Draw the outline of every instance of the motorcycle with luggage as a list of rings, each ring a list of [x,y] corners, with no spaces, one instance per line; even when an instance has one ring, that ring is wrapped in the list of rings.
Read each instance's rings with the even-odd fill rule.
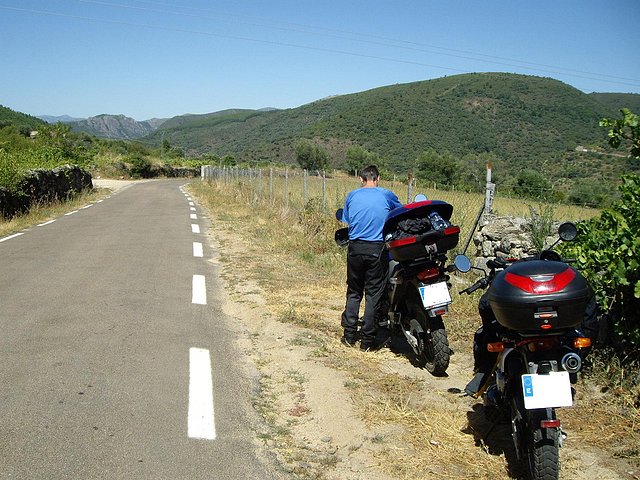
[[[449,262],[447,253],[458,244],[460,228],[450,222],[454,207],[443,201],[426,199],[423,195],[417,195],[413,202],[393,210],[389,213],[383,229],[385,248],[381,253],[383,262],[388,262],[388,277],[383,316],[379,320],[379,326],[388,327],[392,336],[401,333],[411,348],[416,366],[426,369],[435,376],[442,376],[446,374],[452,352],[449,345],[443,317],[447,312],[452,301],[450,293],[449,274],[457,269],[469,271],[468,258],[459,255],[453,263]],[[336,230],[335,239],[338,245],[345,246],[348,242],[348,227]],[[336,214],[337,220],[342,220],[341,208]]]
[[[564,223],[558,228],[559,239],[554,245],[533,257],[518,260],[497,258],[488,262],[489,272],[472,285],[459,293],[471,294],[480,288],[488,288],[481,300],[480,309],[484,324],[475,336],[476,365],[484,365],[467,387],[467,393],[483,398],[486,412],[493,412],[510,420],[512,440],[519,460],[525,463],[530,478],[537,480],[556,480],[559,475],[559,450],[564,438],[561,422],[557,415],[557,409],[572,406],[575,391],[572,386],[576,382],[592,340],[581,332],[586,316],[593,302],[593,293],[586,279],[552,248],[560,241],[572,241],[578,233],[573,223]]]

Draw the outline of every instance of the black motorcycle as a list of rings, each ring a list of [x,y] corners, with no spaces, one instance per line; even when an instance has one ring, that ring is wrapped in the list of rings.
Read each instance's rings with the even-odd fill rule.
[[[457,269],[464,271],[469,271],[468,258],[459,255],[453,265],[448,263],[447,252],[458,244],[460,228],[449,223],[454,208],[446,202],[426,199],[422,196],[417,196],[414,202],[390,211],[384,226],[383,232],[386,248],[380,253],[385,257],[380,260],[389,262],[386,303],[383,311],[389,313],[379,321],[379,326],[388,326],[392,335],[401,332],[413,351],[416,365],[425,368],[435,376],[443,376],[448,368],[451,352],[442,316],[446,314],[452,301],[449,289],[449,273]],[[338,245],[345,246],[348,242],[348,227],[336,231],[335,238]],[[338,220],[342,219],[342,209],[335,213]]]
[[[482,342],[476,338],[477,360],[484,355],[488,357],[490,367],[477,375],[474,396],[483,398],[486,411],[496,410],[510,418],[513,440],[519,460],[526,460],[530,477],[537,480],[557,479],[559,474],[559,452],[563,439],[561,423],[556,414],[556,408],[572,406],[574,390],[571,385],[575,383],[591,340],[579,333],[588,305],[593,300],[593,293],[585,278],[552,250],[556,244],[532,258],[520,259],[495,259],[487,262],[490,272],[462,292],[470,294],[480,288],[489,287],[481,300],[481,312],[483,317]],[[574,224],[564,222],[559,229],[559,240],[570,241],[578,235]],[[482,310],[483,301],[490,315]]]

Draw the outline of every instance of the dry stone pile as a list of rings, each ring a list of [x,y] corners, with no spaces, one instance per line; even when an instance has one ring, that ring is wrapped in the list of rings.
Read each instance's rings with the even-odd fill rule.
[[[484,267],[489,259],[498,257],[509,258],[521,258],[536,253],[536,249],[531,234],[532,219],[517,217],[499,217],[495,215],[486,215],[480,224],[478,232],[474,236],[473,240],[476,247],[476,266]],[[558,237],[554,235],[546,238],[545,245],[550,246]],[[551,227],[552,232],[557,232],[557,224]]]

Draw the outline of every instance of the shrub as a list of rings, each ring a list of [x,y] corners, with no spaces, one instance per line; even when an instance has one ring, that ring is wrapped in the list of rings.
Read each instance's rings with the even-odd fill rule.
[[[640,236],[640,176],[633,174],[623,176],[623,183],[619,188],[622,197],[598,217],[578,224],[579,235],[575,242],[563,245],[564,255],[573,256],[577,259],[577,266],[588,278],[595,291],[599,305],[608,315],[611,322],[608,342],[618,350],[635,357],[640,356]]]
[[[131,165],[130,169],[130,173],[133,178],[149,178],[151,175],[151,164],[146,158],[141,155],[133,155],[128,159]]]
[[[0,150],[0,187],[10,191],[15,191],[18,187],[19,182],[23,175],[23,170],[19,162],[16,157],[1,149]]]

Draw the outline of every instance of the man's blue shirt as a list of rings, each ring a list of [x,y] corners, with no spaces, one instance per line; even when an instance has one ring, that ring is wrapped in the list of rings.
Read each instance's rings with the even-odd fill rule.
[[[389,211],[403,205],[394,193],[381,187],[364,187],[352,191],[347,195],[344,206],[342,221],[349,225],[349,240],[377,241],[383,241],[382,231]]]

